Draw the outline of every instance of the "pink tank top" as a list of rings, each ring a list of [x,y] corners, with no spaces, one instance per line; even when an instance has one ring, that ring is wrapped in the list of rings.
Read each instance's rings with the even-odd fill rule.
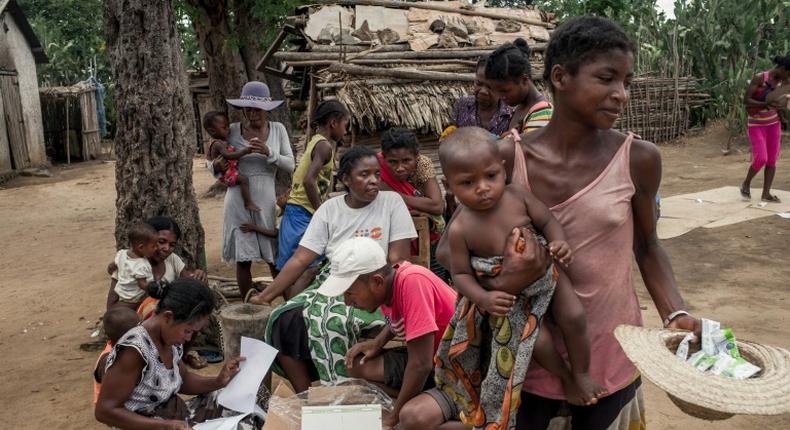
[[[593,378],[613,393],[623,388],[635,380],[637,370],[625,355],[613,334],[614,329],[621,324],[642,325],[641,314],[635,290],[632,283],[633,239],[634,227],[631,200],[635,190],[630,173],[630,148],[634,136],[630,134],[600,175],[588,185],[567,200],[549,209],[563,226],[568,241],[574,252],[574,259],[568,274],[585,309],[591,354],[590,372]],[[564,399],[563,390],[559,379],[533,363],[524,382],[523,390],[547,398]],[[525,156],[516,144],[512,182],[522,184],[530,191]],[[567,360],[567,353],[559,329],[550,321],[544,320],[553,337],[555,346]]]

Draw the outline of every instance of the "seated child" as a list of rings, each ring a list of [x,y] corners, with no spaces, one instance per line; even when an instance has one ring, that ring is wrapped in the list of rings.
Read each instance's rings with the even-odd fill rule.
[[[242,157],[251,153],[251,147],[246,147],[238,151],[231,145],[227,141],[229,134],[228,118],[223,112],[211,111],[204,114],[203,126],[212,139],[209,144],[207,151],[207,157],[208,161],[212,161],[221,156],[227,161],[228,166],[218,181],[229,187],[239,185],[246,210],[260,212],[260,208],[253,203],[250,194],[248,178],[238,173],[238,160]]]
[[[445,338],[436,358],[438,386],[455,401],[466,424],[480,429],[494,422],[502,429],[515,427],[521,387],[534,349],[537,363],[560,377],[569,403],[580,405],[593,404],[607,391],[591,379],[589,372],[589,348],[584,310],[566,275],[551,264],[544,277],[518,291],[485,290],[475,277],[496,276],[501,269],[503,245],[515,228],[527,227],[544,247],[547,241],[551,256],[563,265],[571,263],[571,251],[561,226],[545,205],[529,192],[516,185],[506,185],[505,170],[493,137],[485,130],[476,127],[460,128],[445,139],[439,150],[440,162],[450,188],[461,204],[448,230],[453,282],[462,297]],[[540,320],[551,303],[553,316],[561,330],[569,353],[570,371],[555,349],[548,333],[539,333]],[[518,251],[523,251],[523,240]]]
[[[106,361],[107,357],[113,346],[127,331],[139,324],[140,320],[136,312],[129,308],[123,307],[113,307],[106,311],[102,319],[103,329],[108,339],[106,346],[100,355],[93,372],[94,378],[94,394],[92,402],[95,406],[101,389],[102,379],[105,373]]]
[[[145,298],[147,291],[148,283],[154,280],[151,264],[148,259],[156,254],[158,247],[158,233],[151,225],[140,223],[131,227],[128,233],[128,237],[131,248],[119,250],[115,256],[114,263],[117,268],[117,281],[114,290],[119,297],[119,304],[136,310]]]

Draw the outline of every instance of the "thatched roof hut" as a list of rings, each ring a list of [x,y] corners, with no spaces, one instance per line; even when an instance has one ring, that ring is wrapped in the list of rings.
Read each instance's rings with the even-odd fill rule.
[[[437,136],[449,122],[454,103],[461,96],[471,93],[476,61],[502,44],[520,37],[528,41],[533,51],[533,74],[538,86],[542,86],[543,52],[554,25],[552,16],[532,7],[520,8],[495,8],[475,7],[459,1],[334,0],[298,8],[294,16],[289,17],[276,40],[259,64],[259,70],[284,78],[289,82],[286,88],[290,109],[307,111],[308,123],[319,100],[335,98],[345,103],[353,114],[353,138],[393,126],[413,128],[424,134]],[[670,79],[643,77],[635,80],[632,89],[633,98],[620,122],[621,126],[655,141],[671,140],[688,127],[688,110],[704,96],[696,94],[694,79],[681,77]],[[287,38],[296,50],[278,51]],[[272,58],[283,67],[272,67]]]

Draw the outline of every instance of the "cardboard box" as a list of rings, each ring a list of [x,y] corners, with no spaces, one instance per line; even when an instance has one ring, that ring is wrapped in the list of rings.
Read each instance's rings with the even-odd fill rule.
[[[269,402],[269,408],[263,430],[302,430],[302,408],[307,407],[314,422],[316,414],[322,414],[325,419],[325,425],[319,430],[344,430],[351,423],[365,423],[365,430],[375,430],[381,428],[381,407],[376,404],[377,396],[361,385],[327,386],[312,387],[307,391],[306,398],[295,396],[288,384],[282,383],[274,390]],[[378,416],[377,424],[372,425],[372,416],[376,412]],[[333,408],[333,406],[350,406],[340,407]],[[374,413],[371,408],[377,409]]]

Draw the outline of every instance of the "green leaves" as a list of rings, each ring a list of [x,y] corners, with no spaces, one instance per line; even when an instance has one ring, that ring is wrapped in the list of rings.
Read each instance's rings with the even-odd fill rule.
[[[39,83],[43,86],[71,85],[88,78],[93,70],[101,82],[110,81],[110,68],[103,31],[102,0],[18,0],[18,4],[23,10],[47,54],[50,63],[38,66]]]
[[[675,19],[668,19],[663,13],[656,11],[656,0],[596,0],[585,2],[565,0],[542,0],[534,3],[541,8],[555,13],[561,21],[577,16],[590,14],[607,17],[617,22],[633,37],[639,48],[636,60],[636,73],[655,73],[671,77],[677,67],[680,74],[702,78],[701,89],[711,95],[713,101],[693,115],[694,123],[699,124],[715,118],[728,118],[727,123],[734,129],[745,129],[745,111],[741,102],[752,73],[771,68],[770,58],[790,52],[790,14],[786,13],[790,5],[788,0],[756,0],[745,3],[741,0],[675,0]],[[677,65],[673,53],[676,46],[677,52]]]

